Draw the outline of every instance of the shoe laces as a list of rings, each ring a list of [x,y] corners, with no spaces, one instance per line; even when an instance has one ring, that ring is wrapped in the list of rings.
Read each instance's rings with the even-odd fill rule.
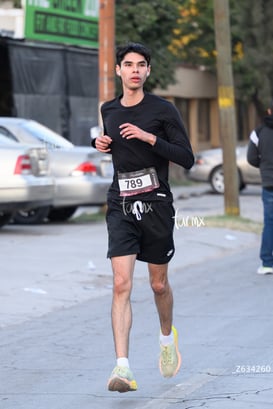
[[[174,346],[171,344],[172,345],[162,346],[161,345],[162,350],[162,354],[161,355],[162,359],[162,363],[165,365],[169,364],[173,364],[174,362],[175,355],[173,350]]]
[[[129,380],[133,379],[132,378],[132,374],[129,368],[125,367],[116,367],[113,372],[113,376],[114,375],[126,378]]]

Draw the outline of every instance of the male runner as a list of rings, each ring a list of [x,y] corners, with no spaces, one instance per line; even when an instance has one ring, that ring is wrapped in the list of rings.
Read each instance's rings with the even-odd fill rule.
[[[112,154],[114,170],[113,182],[108,193],[108,208],[106,218],[109,238],[107,255],[111,260],[113,275],[112,324],[117,362],[108,382],[108,390],[113,391],[124,392],[137,390],[137,384],[129,365],[129,336],[132,323],[132,314],[130,298],[132,287],[134,267],[136,259],[146,262],[148,266],[149,276],[159,317],[160,329],[160,354],[159,367],[163,377],[173,377],[178,371],[181,364],[181,358],[178,348],[178,335],[173,323],[173,295],[168,279],[168,264],[174,254],[174,245],[173,236],[174,218],[173,199],[168,182],[169,162],[171,161],[187,169],[193,165],[194,157],[180,114],[173,104],[159,97],[144,91],[143,86],[151,71],[150,54],[146,47],[137,43],[131,43],[117,49],[116,58],[116,73],[121,79],[123,91],[122,95],[102,105],[101,110],[104,130],[104,134],[96,138],[92,143],[100,152]]]

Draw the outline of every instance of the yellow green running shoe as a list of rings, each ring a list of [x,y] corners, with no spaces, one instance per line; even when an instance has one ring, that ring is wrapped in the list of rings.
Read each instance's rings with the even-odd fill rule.
[[[159,365],[160,371],[163,377],[167,377],[167,378],[175,376],[179,370],[179,369],[181,365],[181,356],[178,349],[178,336],[176,328],[172,325],[172,329],[174,336],[174,342],[171,344],[166,346],[160,345],[160,354]]]
[[[116,366],[113,370],[111,374],[110,378],[108,382],[108,390],[111,391],[116,391],[122,393],[130,391],[136,391],[137,389],[137,384],[135,380],[134,379],[132,371],[128,368],[126,367]]]

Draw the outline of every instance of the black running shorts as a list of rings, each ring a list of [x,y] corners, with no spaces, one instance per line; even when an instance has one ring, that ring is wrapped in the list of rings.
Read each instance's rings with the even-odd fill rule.
[[[137,255],[137,259],[143,261],[154,264],[164,264],[169,262],[175,253],[173,236],[174,220],[175,213],[172,203],[168,202],[154,201],[155,202],[129,201],[119,201],[121,202],[112,201],[108,202],[108,208],[106,217],[108,232],[108,250],[107,257],[121,256],[135,254]]]

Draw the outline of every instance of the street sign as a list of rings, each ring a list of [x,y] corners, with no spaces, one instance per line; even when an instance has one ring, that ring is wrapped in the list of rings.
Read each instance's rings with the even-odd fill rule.
[[[26,0],[25,5],[25,38],[27,39],[66,44],[98,48],[98,31],[99,9],[99,0]]]

